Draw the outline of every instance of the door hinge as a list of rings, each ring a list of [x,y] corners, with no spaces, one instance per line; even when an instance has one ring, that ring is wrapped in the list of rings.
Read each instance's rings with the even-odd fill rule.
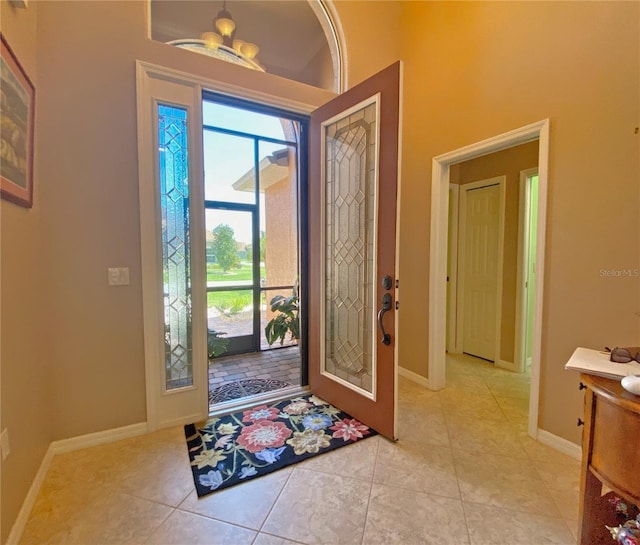
[[[396,289],[399,288],[399,279],[396,279],[395,282],[395,287]]]
[[[395,309],[398,310],[399,308],[400,303],[399,302],[397,299],[395,302]]]

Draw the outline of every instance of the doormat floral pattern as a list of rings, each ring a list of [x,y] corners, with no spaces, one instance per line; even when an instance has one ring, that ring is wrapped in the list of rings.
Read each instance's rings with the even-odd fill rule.
[[[375,431],[316,396],[311,395],[268,405],[263,405],[240,412],[216,418],[212,418],[201,424],[190,424],[185,426],[186,441],[197,494],[202,496],[272,472],[287,466],[352,443],[361,439],[377,435]]]

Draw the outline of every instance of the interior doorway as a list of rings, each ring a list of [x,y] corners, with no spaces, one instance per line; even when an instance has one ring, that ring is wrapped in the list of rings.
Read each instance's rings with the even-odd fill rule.
[[[305,383],[301,346],[300,281],[302,274],[300,245],[301,233],[300,195],[302,187],[301,164],[304,160],[302,137],[304,120],[210,93],[204,93],[202,105],[203,119],[204,203],[206,252],[209,406],[212,411],[285,388],[298,388]]]
[[[442,389],[445,385],[446,338],[447,316],[447,288],[446,283],[449,211],[450,179],[453,167],[459,163],[533,141],[538,141],[538,199],[536,231],[536,270],[544,270],[547,183],[549,139],[549,120],[544,120],[433,158],[431,207],[430,282],[429,347],[428,381],[431,389]],[[531,437],[537,437],[541,341],[541,324],[543,297],[543,274],[536,274],[535,279],[532,345],[531,378],[529,401],[529,421],[528,432]]]

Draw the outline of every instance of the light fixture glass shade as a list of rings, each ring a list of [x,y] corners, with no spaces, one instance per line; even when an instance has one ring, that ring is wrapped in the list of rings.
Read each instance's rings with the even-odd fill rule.
[[[259,51],[259,47],[255,44],[248,42],[244,42],[240,48],[240,52],[248,58],[251,59],[255,59]]]
[[[206,41],[199,39],[181,39],[168,42],[166,43],[182,49],[189,50],[225,61],[244,66],[253,69],[261,71],[266,71],[264,67],[255,59],[250,59],[245,55],[223,44],[216,47],[209,47]]]
[[[199,39],[184,39],[174,40],[166,43],[174,46],[204,54],[208,56],[245,66],[260,71],[265,71],[264,67],[259,63],[256,57],[259,51],[258,45],[239,39],[233,39],[236,27],[231,14],[226,8],[226,1],[223,1],[223,9],[219,11],[213,21],[214,31],[207,31],[202,33]]]
[[[234,39],[232,45],[233,49],[238,52],[240,53],[241,51],[242,46],[246,43],[244,40],[238,39]]]
[[[215,19],[215,27],[223,37],[226,36],[230,38],[236,27],[235,22],[231,18],[227,17],[220,17]]]
[[[211,48],[215,48],[223,44],[223,40],[222,36],[214,32],[205,32],[201,34],[201,39],[206,42],[206,46]]]

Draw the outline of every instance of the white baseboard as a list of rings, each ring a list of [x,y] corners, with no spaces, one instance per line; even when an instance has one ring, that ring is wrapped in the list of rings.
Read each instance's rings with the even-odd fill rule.
[[[147,422],[140,423],[113,429],[88,434],[52,442],[51,446],[54,454],[59,454],[99,445],[106,444],[120,440],[146,434],[148,431]]]
[[[538,429],[537,436],[537,440],[544,444],[569,456],[579,461],[582,459],[582,448],[581,446],[553,434],[545,430]]]
[[[172,427],[183,426],[189,424],[200,422],[208,418],[208,414],[197,413],[199,414],[193,414],[186,417],[179,418],[167,420],[158,423],[157,430],[164,429]]]
[[[418,374],[407,369],[402,367],[398,367],[398,374],[403,377],[427,388],[430,389],[429,383],[428,379]]]
[[[515,372],[516,368],[515,362],[510,362],[505,360],[499,359],[497,359],[494,363],[496,367]]]
[[[142,435],[147,433],[147,422],[127,426],[51,442],[41,463],[10,532],[6,545],[17,545],[21,537],[30,514],[53,458],[55,455],[90,447],[109,443],[124,439]]]
[[[6,545],[17,545],[19,542],[27,522],[32,509],[49,468],[54,455],[52,444],[50,444],[45,454],[27,494],[16,519],[11,529]]]

